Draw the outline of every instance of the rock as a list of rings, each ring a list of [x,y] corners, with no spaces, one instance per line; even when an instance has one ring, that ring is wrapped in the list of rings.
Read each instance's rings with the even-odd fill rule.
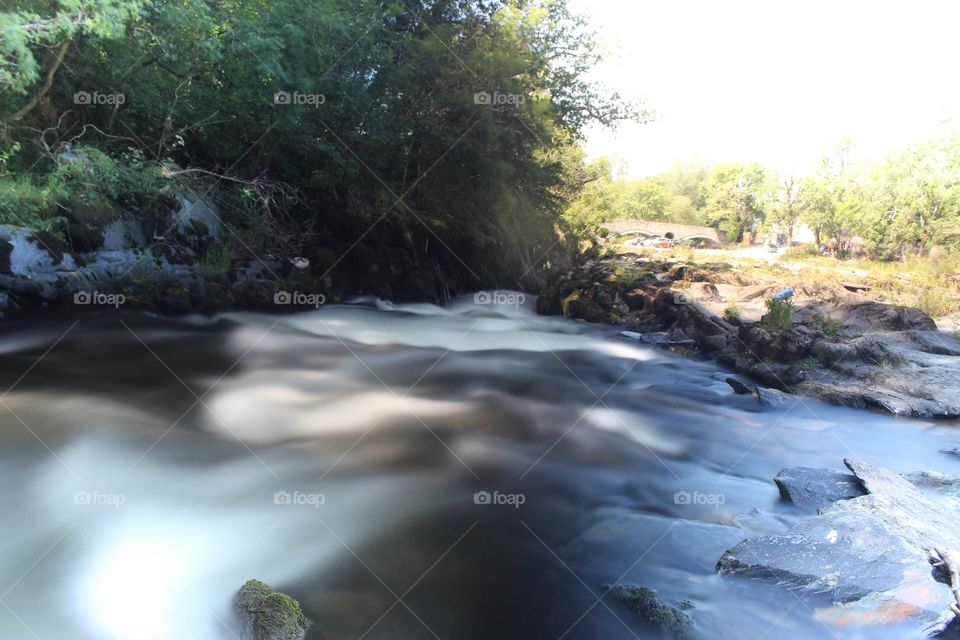
[[[954,356],[960,356],[960,341],[949,334],[937,331],[913,330],[903,331],[903,336],[907,338],[921,352],[932,354]]]
[[[708,282],[694,282],[687,288],[686,292],[689,297],[695,300],[717,302],[722,301],[721,297],[716,286]]]
[[[692,637],[693,619],[682,609],[692,607],[689,603],[676,607],[669,605],[662,601],[654,590],[644,587],[633,585],[604,586],[605,590],[641,618],[646,625],[656,632],[665,633],[674,638],[687,639]]]
[[[775,580],[780,588],[803,589],[811,593],[826,592],[834,601],[847,602],[861,598],[872,592],[883,592],[894,589],[905,578],[901,558],[911,552],[903,542],[885,529],[877,518],[847,513],[828,518],[817,517],[799,524],[789,530],[787,534],[748,539],[720,558],[718,565],[719,572],[739,575],[752,579]]]
[[[215,204],[209,201],[200,199],[194,196],[179,194],[177,197],[178,209],[172,213],[172,220],[180,234],[187,234],[199,229],[218,241],[221,237],[221,220]]]
[[[867,285],[849,282],[842,282],[839,284],[849,291],[854,292],[867,291],[871,291],[871,286]]]
[[[811,352],[823,365],[832,366],[840,362],[848,362],[857,359],[857,351],[849,345],[842,343],[815,341],[811,347]]]
[[[729,340],[727,334],[716,334],[705,336],[699,340],[699,344],[704,350],[709,352],[720,351],[727,347]]]
[[[289,596],[274,590],[266,584],[257,580],[249,580],[241,588],[234,602],[234,610],[240,625],[243,640],[304,640],[308,622],[302,611],[298,602]]]
[[[956,497],[960,497],[960,477],[941,473],[934,471],[917,471],[903,476],[914,486],[932,489],[944,495]]]
[[[832,470],[804,467],[789,467],[780,471],[774,479],[782,497],[801,507],[820,508],[839,500],[851,499],[865,494],[865,490],[856,476]]]
[[[623,298],[628,307],[632,311],[639,311],[644,309],[647,307],[651,300],[648,294],[642,289],[637,288],[627,292],[623,296]]]
[[[765,406],[775,406],[781,404],[789,400],[794,397],[777,389],[762,387],[756,387],[754,393],[760,403]]]
[[[144,248],[147,244],[141,227],[133,218],[124,217],[111,222],[104,227],[103,232],[102,250],[107,252],[122,251],[134,248]]]
[[[931,549],[960,549],[960,533],[955,525],[960,516],[960,503],[952,498],[925,495],[906,479],[889,470],[858,460],[843,461],[866,491],[865,495],[836,501],[822,508],[820,515],[797,525],[784,534],[745,540],[723,555],[717,565],[718,572],[751,578],[772,580],[782,587],[802,590],[809,594],[826,595],[833,605],[816,610],[816,618],[821,622],[838,625],[908,625],[914,627],[916,636],[939,633],[951,625],[954,617],[951,607],[955,602],[951,589],[937,581],[929,563]]]
[[[753,389],[745,384],[731,377],[726,377],[725,382],[733,389],[734,393],[741,395],[749,394],[753,394]]]
[[[843,325],[855,328],[862,332],[871,331],[900,331],[914,329],[936,331],[936,324],[931,318],[918,309],[893,305],[871,301],[858,301],[841,305],[830,314]]]

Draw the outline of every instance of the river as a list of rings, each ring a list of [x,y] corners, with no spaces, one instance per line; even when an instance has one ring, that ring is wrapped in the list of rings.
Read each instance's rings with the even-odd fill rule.
[[[256,577],[298,598],[313,624],[310,639],[650,638],[631,613],[601,589],[614,583],[652,586],[667,602],[689,601],[702,638],[904,638],[905,629],[826,629],[813,614],[820,603],[763,583],[716,575],[713,566],[724,551],[752,533],[735,525],[754,507],[769,512],[753,530],[780,531],[812,513],[781,502],[772,477],[787,465],[842,468],[842,458],[855,455],[904,473],[927,468],[960,475],[960,463],[938,451],[960,443],[955,424],[908,420],[801,399],[770,408],[730,391],[723,368],[625,340],[613,328],[535,316],[530,301],[518,306],[486,306],[467,296],[444,308],[368,301],[288,315],[231,313],[212,318],[171,319],[112,309],[78,315],[55,313],[4,320],[0,342],[0,481],[0,639],[140,640],[215,640],[232,638],[230,601],[242,582]]]

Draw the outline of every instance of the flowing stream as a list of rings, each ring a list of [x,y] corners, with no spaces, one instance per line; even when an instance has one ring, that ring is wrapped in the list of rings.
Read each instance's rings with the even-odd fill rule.
[[[730,391],[721,368],[625,340],[614,329],[537,316],[530,308],[474,304],[472,295],[448,306],[394,305],[373,300],[290,315],[234,313],[212,318],[167,319],[119,310],[6,320],[0,338],[0,499],[0,639],[225,640],[232,638],[230,600],[243,582],[256,577],[298,598],[314,623],[308,637],[330,639],[650,638],[633,613],[602,591],[614,583],[652,586],[668,602],[688,601],[703,639],[908,638],[904,629],[825,629],[816,617],[817,602],[763,583],[715,575],[714,564],[724,551],[757,531],[779,532],[813,512],[782,503],[771,479],[785,465],[842,468],[842,458],[856,455],[904,473],[927,468],[960,475],[960,462],[938,451],[960,443],[956,425],[907,420],[805,400],[767,407]],[[756,507],[769,513],[761,517],[739,518]]]

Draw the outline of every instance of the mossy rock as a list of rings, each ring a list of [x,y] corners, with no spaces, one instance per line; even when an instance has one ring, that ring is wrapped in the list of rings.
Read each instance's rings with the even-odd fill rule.
[[[264,582],[256,580],[249,580],[241,587],[234,601],[234,610],[241,626],[242,637],[246,640],[303,640],[309,623],[298,602],[286,594],[274,590]]]
[[[683,602],[678,606],[671,606],[662,601],[653,589],[632,585],[617,585],[605,588],[618,600],[629,609],[640,617],[644,624],[652,630],[680,640],[686,640],[692,637],[694,623],[692,617],[684,610],[694,608],[689,602]]]

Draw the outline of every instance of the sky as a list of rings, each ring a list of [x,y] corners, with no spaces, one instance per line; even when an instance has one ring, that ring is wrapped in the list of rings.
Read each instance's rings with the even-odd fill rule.
[[[787,174],[804,175],[814,170],[824,152],[845,137],[853,138],[856,159],[867,160],[960,125],[960,48],[956,34],[960,24],[960,3],[955,0],[864,1],[853,0],[570,0],[571,9],[588,17],[608,60],[595,72],[596,79],[623,95],[641,99],[659,115],[654,123],[622,125],[616,132],[592,127],[586,144],[589,157],[606,155],[626,162],[627,174],[640,177],[661,173],[678,161],[758,161]]]

